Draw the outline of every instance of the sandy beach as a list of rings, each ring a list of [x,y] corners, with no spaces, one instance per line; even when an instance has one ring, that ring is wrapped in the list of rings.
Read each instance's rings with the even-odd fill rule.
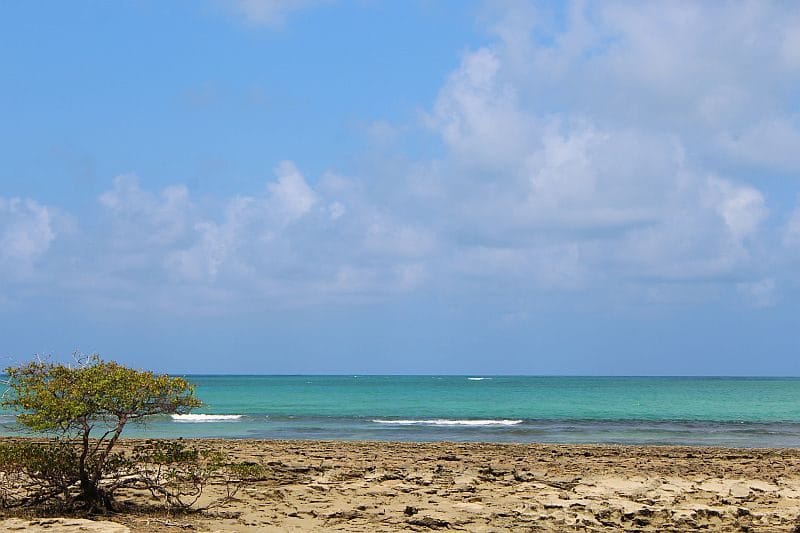
[[[219,440],[202,442],[243,460],[261,461],[269,465],[269,475],[243,489],[236,500],[210,514],[165,516],[126,514],[106,518],[137,532],[164,531],[398,531],[402,530],[521,531],[680,531],[693,530],[728,531],[793,531],[800,515],[800,450],[566,445],[516,445],[477,443],[427,443]],[[11,526],[35,530],[32,523],[16,520],[0,525],[10,531]],[[67,523],[50,522],[44,530],[70,530]],[[212,486],[206,493],[211,498],[218,489]]]

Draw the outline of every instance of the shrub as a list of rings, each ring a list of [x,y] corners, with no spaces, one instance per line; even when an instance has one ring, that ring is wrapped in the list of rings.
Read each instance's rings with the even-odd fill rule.
[[[168,506],[186,508],[196,502],[205,486],[212,480],[223,482],[226,488],[225,498],[232,498],[240,484],[239,473],[245,467],[228,462],[221,453],[190,447],[182,441],[148,441],[135,445],[127,455],[113,450],[125,426],[151,416],[187,412],[200,405],[191,385],[183,379],[129,368],[94,355],[87,358],[79,357],[77,365],[71,366],[38,360],[20,366],[7,368],[8,388],[0,405],[19,411],[17,422],[32,431],[49,434],[50,438],[44,441],[23,440],[0,443],[0,505],[5,507],[31,505],[55,500],[73,509],[81,508],[89,512],[113,511],[115,494],[122,488],[144,488]]]

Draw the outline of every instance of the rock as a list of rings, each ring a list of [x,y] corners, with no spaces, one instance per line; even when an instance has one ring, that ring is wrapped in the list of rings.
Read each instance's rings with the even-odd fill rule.
[[[361,517],[361,513],[357,510],[347,510],[343,511],[339,511],[327,515],[327,519],[350,520],[356,519]]]
[[[394,472],[388,472],[376,479],[378,481],[402,480],[406,477],[402,472],[396,471]]]
[[[65,533],[87,533],[91,532],[104,533],[130,533],[130,529],[124,525],[109,521],[95,521],[86,519],[56,518],[25,520],[17,518],[10,518],[0,522],[0,531],[23,531],[27,533],[48,533],[52,532]]]
[[[472,485],[476,484],[479,480],[474,476],[463,474],[464,475],[456,476],[453,480],[453,485]]]
[[[453,507],[462,511],[473,513],[482,513],[484,510],[484,506],[478,503],[470,502],[460,502],[453,504]]]
[[[730,486],[729,493],[731,497],[742,499],[747,498],[751,492],[750,487],[742,483],[737,483]]]
[[[440,529],[449,528],[450,525],[447,521],[427,516],[419,518],[408,520],[408,525],[414,525],[424,527],[431,529]]]
[[[515,469],[512,473],[514,480],[518,482],[528,482],[535,481],[535,477],[532,473],[528,472],[521,472]]]
[[[480,468],[478,472],[483,479],[488,480],[492,480],[499,477],[502,477],[509,473],[509,471],[496,469],[490,465]]]
[[[722,511],[706,506],[699,506],[694,509],[692,514],[693,518],[698,519],[707,519],[713,517],[722,517]]]

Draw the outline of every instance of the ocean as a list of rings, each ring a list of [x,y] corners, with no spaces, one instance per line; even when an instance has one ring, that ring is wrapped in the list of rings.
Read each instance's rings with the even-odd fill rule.
[[[150,419],[146,424],[126,427],[126,437],[218,437],[225,438],[428,441],[455,441],[704,445],[744,447],[800,447],[800,378],[654,377],[527,377],[505,376],[186,376],[205,405],[189,416],[163,416]],[[0,413],[0,435],[20,434],[11,413]]]

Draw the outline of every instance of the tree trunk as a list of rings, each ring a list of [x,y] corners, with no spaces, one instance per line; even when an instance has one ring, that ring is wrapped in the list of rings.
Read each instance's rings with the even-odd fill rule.
[[[111,500],[105,492],[98,486],[96,481],[92,479],[82,471],[80,483],[81,494],[79,498],[83,501],[86,506],[87,511],[91,513],[104,513],[113,511]]]
[[[81,492],[79,499],[83,501],[87,509],[91,513],[103,513],[112,511],[111,500],[98,485],[100,477],[97,475],[91,477],[86,462],[89,455],[90,445],[89,436],[91,429],[87,421],[83,420],[84,431],[82,437],[82,451],[79,461],[79,466],[80,486]]]

